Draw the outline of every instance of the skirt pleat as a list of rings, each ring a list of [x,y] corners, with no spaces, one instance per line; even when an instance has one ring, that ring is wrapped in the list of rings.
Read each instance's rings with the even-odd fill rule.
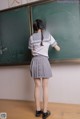
[[[30,68],[30,70],[32,78],[48,78],[52,77],[52,73],[50,64],[48,58],[48,57],[40,55],[36,56],[34,56],[31,61]]]

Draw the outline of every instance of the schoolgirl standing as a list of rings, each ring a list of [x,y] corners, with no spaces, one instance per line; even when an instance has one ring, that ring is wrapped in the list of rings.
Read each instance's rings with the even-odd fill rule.
[[[45,119],[51,114],[49,110],[48,109],[48,80],[51,76],[52,78],[52,73],[50,64],[48,58],[49,58],[48,55],[48,50],[50,45],[56,49],[54,50],[60,51],[60,47],[58,45],[56,41],[48,31],[46,31],[46,26],[42,20],[40,19],[36,19],[33,24],[33,28],[34,32],[30,37],[29,42],[29,50],[30,48],[33,56],[33,57],[31,61],[30,67],[31,75],[34,80],[35,84],[35,88],[34,92],[35,100],[36,109],[35,109],[36,111],[35,116],[39,117],[42,113],[42,118]],[[43,96],[43,110],[41,109],[40,104],[40,90],[41,80],[42,80]]]

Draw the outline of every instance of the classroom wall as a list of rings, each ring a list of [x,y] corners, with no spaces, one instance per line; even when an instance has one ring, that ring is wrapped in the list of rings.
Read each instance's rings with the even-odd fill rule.
[[[53,63],[55,64],[51,64],[52,71],[53,75],[53,77],[49,79],[49,102],[65,103],[76,104],[80,104],[80,64],[78,63]],[[30,76],[29,65],[24,65],[22,66],[8,66],[0,67],[0,99],[23,100],[34,100],[34,83]],[[0,8],[1,10],[9,7],[8,4],[8,0],[0,0]],[[22,0],[22,4],[25,4],[27,0]],[[42,90],[41,93],[42,95]]]
[[[0,0],[0,10],[10,8],[15,6],[19,6],[19,5],[28,3],[38,1],[40,0]],[[11,1],[12,1],[12,2],[11,3]]]

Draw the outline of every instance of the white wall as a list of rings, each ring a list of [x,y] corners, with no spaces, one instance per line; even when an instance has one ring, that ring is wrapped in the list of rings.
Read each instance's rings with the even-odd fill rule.
[[[78,64],[73,63],[75,64],[66,63],[64,64],[60,63],[56,63],[56,64],[51,65],[53,74],[53,76],[50,80],[49,78],[49,101],[52,102],[65,103],[80,104],[80,66],[79,62]],[[30,76],[29,67],[30,66],[8,66],[4,67],[0,67],[0,99],[7,99],[24,100],[34,100],[34,83]],[[0,0],[0,9],[3,9],[8,8],[8,0]],[[26,0],[23,0],[22,2],[23,4],[26,3]]]
[[[52,66],[53,76],[50,80],[49,78],[49,101],[52,102],[70,103],[80,104],[80,72],[80,65],[78,64],[53,64]],[[29,67],[30,66],[10,66],[8,67],[0,67],[0,99],[7,99],[24,100],[33,100],[34,98],[34,83],[30,76]]]
[[[0,0],[0,10],[7,8],[8,8],[8,0]]]
[[[0,10],[9,8],[23,4],[30,3],[31,2],[40,1],[38,0],[0,0]],[[20,3],[15,2],[18,1]],[[11,3],[11,1],[12,1],[12,2]]]

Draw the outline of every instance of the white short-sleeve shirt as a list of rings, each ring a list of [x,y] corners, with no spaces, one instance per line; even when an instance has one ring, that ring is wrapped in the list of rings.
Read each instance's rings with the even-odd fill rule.
[[[39,45],[41,44],[41,32],[40,31],[36,33],[34,33],[30,36],[29,43],[29,44],[28,48],[31,49],[32,53],[33,56],[37,55],[41,55],[49,57],[48,56],[48,51],[50,44],[53,48],[57,43],[56,41],[50,33],[46,31],[43,32],[43,46]]]

